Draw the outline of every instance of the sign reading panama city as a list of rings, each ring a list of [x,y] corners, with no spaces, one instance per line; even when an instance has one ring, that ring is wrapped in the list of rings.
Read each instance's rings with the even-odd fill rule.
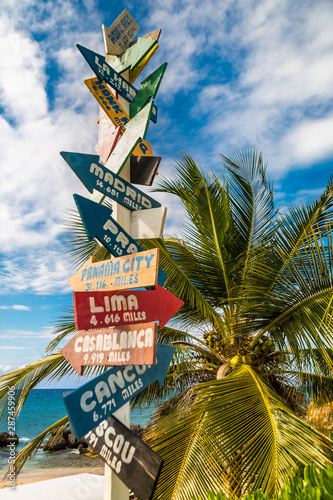
[[[78,388],[64,397],[64,402],[72,427],[77,438],[81,438],[106,418],[113,413],[155,381],[162,385],[174,353],[175,347],[157,344],[156,357],[156,364],[152,365],[146,365],[118,367],[113,367]]]
[[[159,321],[160,328],[163,328],[184,303],[174,295],[157,284],[154,290],[125,290],[121,293],[117,292],[74,292],[73,297],[74,302],[75,324],[78,330],[141,323],[147,321]]]
[[[68,280],[68,284],[76,291],[115,290],[120,290],[128,288],[138,288],[152,286],[156,285],[158,277],[159,249],[153,249],[126,256],[115,258],[103,261],[95,262],[93,256]]]
[[[150,323],[138,324],[134,326],[123,326],[90,330],[80,330],[61,351],[62,355],[68,360],[71,365],[78,373],[82,375],[85,366],[105,366],[155,364],[156,360],[156,342],[157,324],[153,322]]]
[[[144,443],[140,438],[136,436],[114,416],[110,416],[85,435],[85,439],[94,452],[98,454],[102,459],[127,486],[142,500],[150,500],[153,494],[155,485],[163,462],[163,460]]]

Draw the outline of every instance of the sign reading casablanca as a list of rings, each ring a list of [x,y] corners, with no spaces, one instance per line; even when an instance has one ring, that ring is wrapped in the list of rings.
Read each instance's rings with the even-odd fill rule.
[[[184,303],[174,295],[157,284],[154,290],[125,290],[121,293],[117,292],[74,292],[73,297],[74,303],[75,323],[77,330],[86,329],[101,328],[109,326],[126,325],[140,323],[147,321],[159,321],[160,328],[163,328],[167,322],[171,319]]]
[[[135,211],[161,207],[161,204],[142,191],[137,188],[98,162],[98,156],[79,153],[65,152],[60,152],[61,155],[91,194],[94,189],[124,206],[130,210]]]
[[[139,288],[157,285],[158,276],[159,249],[152,249],[127,256],[119,257],[97,262],[94,261],[94,257],[92,257],[68,280],[68,284],[76,291],[115,290],[120,290],[128,288]]]
[[[156,359],[156,364],[152,365],[146,365],[119,367],[113,367],[96,377],[64,397],[64,402],[72,427],[77,438],[81,438],[106,418],[113,413],[155,381],[162,385],[174,353],[175,347],[157,344]]]
[[[153,494],[155,485],[163,462],[161,458],[144,443],[141,439],[136,436],[113,415],[104,420],[95,428],[85,435],[85,439],[88,443],[89,447],[93,449],[114,472],[119,478],[129,488],[142,500],[150,500]]]
[[[138,324],[134,326],[124,326],[98,329],[96,330],[84,330],[78,331],[68,344],[61,351],[62,354],[76,371],[82,375],[85,366],[98,366],[137,365],[156,364],[156,344],[157,324],[153,322],[150,323]]]

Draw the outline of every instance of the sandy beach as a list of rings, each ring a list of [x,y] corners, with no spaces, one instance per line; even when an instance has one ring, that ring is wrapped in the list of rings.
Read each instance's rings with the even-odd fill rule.
[[[98,467],[94,468],[89,468],[85,469],[81,468],[64,468],[42,469],[34,471],[33,470],[25,472],[23,471],[18,475],[16,483],[17,486],[41,481],[73,475],[84,473],[87,473],[100,475],[104,475],[104,467]],[[10,486],[5,482],[0,480],[0,489]]]

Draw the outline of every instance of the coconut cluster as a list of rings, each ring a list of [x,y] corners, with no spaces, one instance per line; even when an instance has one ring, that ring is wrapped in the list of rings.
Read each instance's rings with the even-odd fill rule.
[[[229,360],[228,362],[232,369],[241,364],[248,364],[246,365],[258,364],[258,360],[263,361],[265,357],[276,351],[276,347],[273,341],[266,336],[262,336],[252,351],[250,351],[244,346],[236,345],[232,355],[227,356]],[[214,331],[210,331],[203,334],[203,338],[206,346],[214,353],[220,353],[225,355],[225,346],[223,340]]]

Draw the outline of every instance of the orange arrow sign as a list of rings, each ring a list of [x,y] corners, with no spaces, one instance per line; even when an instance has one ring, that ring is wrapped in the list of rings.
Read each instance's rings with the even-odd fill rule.
[[[156,363],[157,324],[153,322],[126,326],[122,326],[92,330],[79,330],[66,346],[60,352],[81,376],[85,366],[109,366],[132,365],[151,365]]]

